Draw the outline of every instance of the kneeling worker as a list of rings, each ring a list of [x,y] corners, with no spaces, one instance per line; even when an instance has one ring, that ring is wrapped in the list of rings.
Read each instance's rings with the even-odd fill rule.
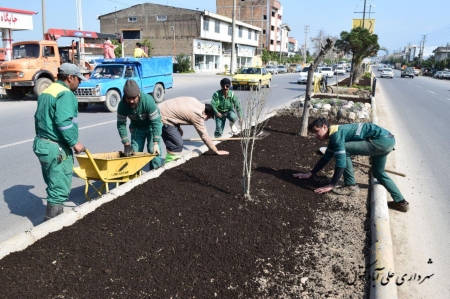
[[[205,125],[205,120],[207,120],[214,117],[214,111],[211,105],[202,103],[193,97],[179,97],[164,101],[159,106],[163,125],[162,132],[162,137],[167,149],[167,153],[165,163],[175,160],[181,157],[183,146],[183,140],[182,138],[183,132],[180,126],[183,125],[193,125],[199,134],[200,137],[210,150],[214,152],[218,155],[228,155],[228,151],[221,151],[217,149],[208,134]]]
[[[158,155],[150,161],[150,170],[156,169],[162,165],[162,161],[160,156],[161,150],[159,143],[161,134],[162,124],[159,110],[152,96],[148,94],[141,92],[137,84],[133,79],[128,79],[123,87],[124,95],[118,106],[117,115],[117,126],[124,148],[124,155],[129,156],[133,155],[135,151],[141,153],[144,149],[145,143],[147,139],[147,149],[149,153]],[[130,119],[131,145],[127,132],[126,126],[128,117]]]
[[[390,208],[402,212],[406,212],[410,209],[409,204],[404,198],[400,191],[392,180],[385,172],[385,166],[388,154],[393,150],[395,143],[395,138],[390,132],[383,128],[371,123],[360,123],[329,126],[328,122],[324,117],[319,117],[307,126],[309,131],[313,132],[315,136],[318,140],[324,140],[329,139],[328,147],[325,153],[311,171],[307,173],[297,173],[292,176],[304,179],[308,178],[320,171],[334,155],[336,161],[334,174],[331,181],[328,185],[315,189],[315,193],[323,193],[331,191],[337,194],[353,196],[358,194],[359,190],[354,176],[351,155],[370,156],[372,160],[372,174],[379,182],[391,195],[394,201],[387,204]],[[335,187],[343,174],[344,180],[344,185],[340,188]]]

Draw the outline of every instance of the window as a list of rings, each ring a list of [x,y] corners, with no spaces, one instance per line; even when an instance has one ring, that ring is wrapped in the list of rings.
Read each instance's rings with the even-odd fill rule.
[[[251,30],[248,30],[248,38],[250,41],[251,38],[251,34],[252,36]]]
[[[124,30],[123,33],[123,39],[133,40],[137,39],[141,39],[141,31],[139,30]]]
[[[272,17],[275,17],[275,13],[276,12],[272,11]]]
[[[167,16],[165,15],[157,15],[157,21],[166,21],[167,20]]]
[[[263,34],[266,34],[266,30],[263,30]]]
[[[220,22],[221,21],[217,20],[215,22],[215,31],[216,33],[220,33]]]
[[[267,20],[267,15],[263,15],[263,19],[266,20]]]
[[[232,26],[228,26],[228,35],[231,36],[232,34]]]
[[[242,38],[242,33],[243,35],[242,28],[242,27],[239,27],[239,37]]]
[[[45,57],[55,57],[54,47],[48,46],[44,46],[43,48],[43,52]]]
[[[256,42],[258,39],[258,34],[255,30],[254,39]]]
[[[274,40],[271,40],[270,43],[272,46],[274,44]]]
[[[137,17],[133,16],[134,17],[128,17],[128,22],[137,22]]]
[[[271,31],[274,31],[274,26],[272,24],[271,28]]]
[[[208,19],[204,19],[203,28],[204,31],[209,31],[209,21]]]

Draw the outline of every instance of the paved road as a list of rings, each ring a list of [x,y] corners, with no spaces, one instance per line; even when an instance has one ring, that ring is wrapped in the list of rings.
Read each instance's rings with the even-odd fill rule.
[[[32,142],[35,135],[33,118],[36,108],[36,99],[29,98],[21,101],[7,101],[0,98],[0,125],[2,129],[0,135],[0,154],[2,158],[0,162],[0,188],[1,192],[0,203],[0,242],[8,239],[17,233],[28,230],[42,222],[45,209],[45,185],[41,175],[39,162],[32,151]],[[80,136],[80,141],[93,153],[123,150],[116,128],[116,114],[107,112],[102,106],[89,106],[87,110],[79,114]],[[221,76],[201,74],[174,74],[174,88],[167,91],[165,99],[180,96],[193,96],[203,102],[209,102],[212,93],[220,88],[219,83]],[[305,93],[305,85],[298,85],[296,81],[298,74],[281,74],[273,77],[270,99],[268,103],[268,110],[276,109],[280,107]],[[84,181],[74,176],[71,196],[67,206],[72,207],[84,203]],[[197,133],[190,127],[184,128],[186,138],[198,137]],[[185,149],[191,149],[202,145],[202,143],[187,142]],[[208,132],[212,134],[215,126],[213,121],[207,122]],[[245,97],[246,91],[239,91],[241,97]]]
[[[426,77],[400,78],[400,73],[396,70],[394,79],[378,79],[380,89],[377,95],[378,109],[383,111],[380,114],[380,124],[390,129],[396,137],[397,145],[392,155],[395,159],[398,171],[407,173],[407,178],[396,178],[399,187],[411,206],[411,211],[406,214],[390,211],[392,237],[393,237],[396,277],[408,274],[406,279],[415,274],[423,276],[434,274],[431,278],[420,284],[416,282],[406,282],[398,288],[399,298],[450,298],[450,256],[449,252],[450,238],[450,207],[448,203],[450,188],[448,180],[450,165],[449,152],[450,144],[447,123],[450,112],[450,81],[443,81]]]

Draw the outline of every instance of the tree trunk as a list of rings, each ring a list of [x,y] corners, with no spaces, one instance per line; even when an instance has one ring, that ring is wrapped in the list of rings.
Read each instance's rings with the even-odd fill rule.
[[[322,48],[319,54],[310,67],[308,71],[307,83],[304,106],[303,108],[302,121],[301,126],[299,131],[299,135],[303,136],[307,136],[307,132],[309,112],[309,103],[311,99],[311,94],[313,79],[313,75],[316,68],[324,58],[327,53],[332,49],[333,45],[333,41],[328,38],[326,41],[326,45]]]

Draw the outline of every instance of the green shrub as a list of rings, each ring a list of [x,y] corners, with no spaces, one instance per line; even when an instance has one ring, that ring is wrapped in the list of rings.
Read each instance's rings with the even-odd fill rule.
[[[365,72],[363,76],[363,78],[371,78],[371,72]]]
[[[178,72],[185,73],[190,71],[191,64],[190,61],[190,57],[184,54],[185,53],[181,53],[175,57],[178,64],[177,67]]]

